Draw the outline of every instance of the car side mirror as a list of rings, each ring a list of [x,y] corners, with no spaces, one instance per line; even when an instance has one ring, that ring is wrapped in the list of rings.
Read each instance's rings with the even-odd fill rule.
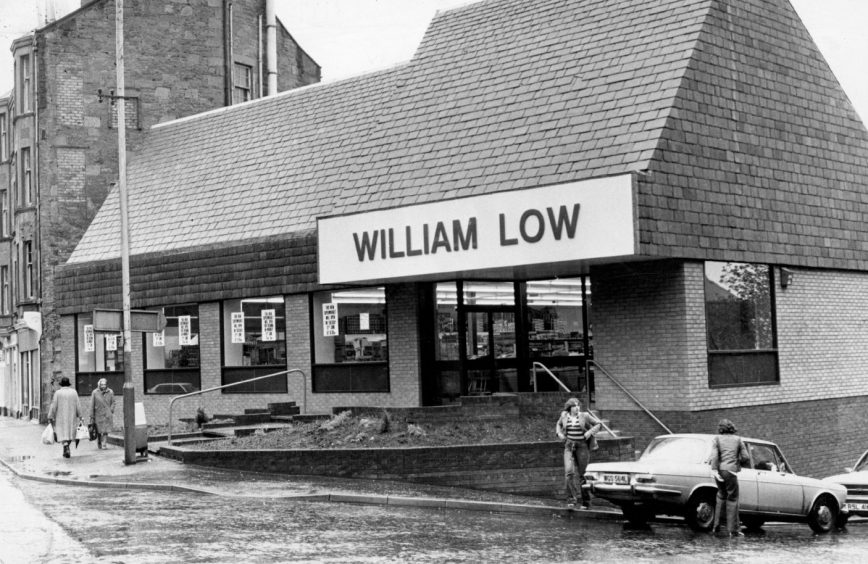
[[[844,469],[846,473],[852,473],[854,470],[854,468],[848,467],[847,467]]]

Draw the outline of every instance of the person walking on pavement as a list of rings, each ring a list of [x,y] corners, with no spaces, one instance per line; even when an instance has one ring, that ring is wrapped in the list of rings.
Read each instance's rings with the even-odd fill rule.
[[[101,378],[98,382],[98,387],[93,390],[91,397],[91,406],[90,423],[95,425],[97,430],[97,443],[98,449],[107,449],[107,440],[108,432],[113,428],[113,416],[115,405],[114,393],[107,385],[107,379]]]
[[[55,393],[52,399],[48,415],[48,419],[54,428],[57,441],[63,444],[63,458],[70,458],[69,444],[74,440],[78,423],[81,419],[81,411],[77,392],[70,387],[70,380],[66,377],[61,377],[60,387]]]
[[[709,463],[714,471],[718,490],[716,500],[712,531],[718,533],[720,528],[720,521],[724,505],[726,509],[726,521],[728,536],[743,536],[739,529],[739,487],[737,475],[742,465],[749,465],[749,459],[748,452],[733,423],[727,419],[722,419],[718,426],[718,436],[714,437]]]
[[[570,398],[566,403],[556,424],[556,433],[559,438],[564,441],[564,462],[565,482],[568,507],[574,507],[581,498],[582,509],[588,509],[590,505],[590,494],[581,487],[585,480],[584,475],[590,459],[591,444],[596,445],[594,437],[601,427],[600,423],[594,424],[594,420],[589,413],[581,411],[581,405],[578,399]]]

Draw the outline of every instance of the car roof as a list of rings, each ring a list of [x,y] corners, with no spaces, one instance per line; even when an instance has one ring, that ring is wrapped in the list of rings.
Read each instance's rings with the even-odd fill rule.
[[[682,438],[698,438],[709,441],[714,437],[719,435],[707,433],[674,433],[667,435],[659,435],[654,439],[677,437]],[[757,439],[739,435],[745,441],[761,444],[772,445],[777,446],[773,442],[761,439]]]

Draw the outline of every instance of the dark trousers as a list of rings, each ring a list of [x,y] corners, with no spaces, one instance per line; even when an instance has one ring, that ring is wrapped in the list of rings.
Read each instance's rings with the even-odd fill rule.
[[[577,503],[580,498],[583,504],[588,504],[590,500],[590,494],[580,486],[585,483],[585,472],[590,459],[590,452],[586,441],[572,441],[568,440],[565,443],[564,456],[565,482],[568,502]]]
[[[727,530],[731,533],[736,533],[739,527],[738,512],[738,508],[739,486],[736,474],[726,470],[719,470],[719,474],[723,479],[723,481],[717,481],[718,492],[716,502],[713,528],[716,530],[719,524],[721,515],[725,506],[725,511]]]

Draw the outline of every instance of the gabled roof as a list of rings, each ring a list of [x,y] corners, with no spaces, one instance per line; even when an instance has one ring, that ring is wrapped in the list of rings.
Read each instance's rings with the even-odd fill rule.
[[[789,223],[788,214],[811,197],[810,213],[824,214],[820,201],[832,181],[848,187],[832,207],[847,207],[868,172],[868,134],[787,0],[487,0],[436,15],[412,60],[393,69],[335,83],[319,85],[158,126],[131,162],[129,173],[132,254],[155,253],[314,230],[316,216],[384,208],[640,171],[638,202],[640,246],[644,255],[698,257],[705,253],[720,260],[758,260],[771,255],[790,256],[793,264],[810,260],[817,246],[779,238],[776,233],[797,233],[798,222]],[[117,197],[110,196],[70,259],[71,264],[119,257]],[[819,220],[817,236],[834,224]],[[782,177],[799,168],[798,178]]]

